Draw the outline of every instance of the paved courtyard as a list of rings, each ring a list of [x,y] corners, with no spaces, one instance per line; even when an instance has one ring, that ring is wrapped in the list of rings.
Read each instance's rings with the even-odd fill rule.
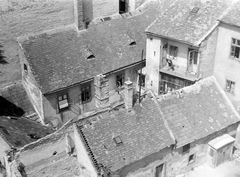
[[[178,177],[240,177],[240,156],[238,156],[238,157],[231,161],[228,161],[222,164],[215,168],[213,168],[206,163],[200,166],[195,168],[191,171],[186,174],[177,176]],[[238,151],[239,155],[240,155],[240,154]]]

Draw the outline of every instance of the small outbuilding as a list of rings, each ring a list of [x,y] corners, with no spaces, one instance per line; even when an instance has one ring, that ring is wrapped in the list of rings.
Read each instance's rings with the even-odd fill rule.
[[[235,142],[235,138],[227,134],[225,134],[212,140],[208,143],[209,147],[209,164],[213,167],[215,168],[216,167],[220,164],[231,159],[232,158],[234,142]]]

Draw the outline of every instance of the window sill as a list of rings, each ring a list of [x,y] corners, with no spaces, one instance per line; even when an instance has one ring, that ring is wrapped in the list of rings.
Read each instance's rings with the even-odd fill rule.
[[[63,108],[58,110],[58,114],[66,111],[69,110],[70,107],[69,106],[65,108]]]
[[[90,100],[82,101],[81,104],[86,104],[92,101],[92,98],[88,99]]]
[[[240,58],[230,57],[229,58],[230,60],[234,60],[235,61],[240,62]]]

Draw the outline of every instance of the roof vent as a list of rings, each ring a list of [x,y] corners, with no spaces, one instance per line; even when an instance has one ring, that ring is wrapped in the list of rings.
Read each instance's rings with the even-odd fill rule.
[[[103,21],[107,21],[111,20],[111,17],[106,17],[101,20]]]
[[[136,46],[136,42],[132,37],[128,36],[128,42],[129,46]]]
[[[192,14],[196,14],[199,10],[201,8],[197,7],[194,7],[191,11]]]
[[[85,48],[84,51],[84,55],[86,60],[90,60],[95,58],[94,54],[92,52],[89,48]]]
[[[120,137],[121,136],[118,136],[114,138],[113,139],[118,147],[120,145],[123,143]]]

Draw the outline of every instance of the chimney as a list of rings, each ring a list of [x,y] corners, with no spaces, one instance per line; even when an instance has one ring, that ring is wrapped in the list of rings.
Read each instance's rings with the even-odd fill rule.
[[[109,88],[108,79],[106,79],[105,75],[100,74],[98,75],[94,78],[95,91],[96,105],[97,108],[101,108],[106,107],[110,105],[109,100]]]
[[[128,77],[128,80],[124,83],[125,91],[124,98],[125,106],[128,111],[131,111],[133,106],[133,84]]]
[[[85,29],[85,25],[83,21],[83,4],[82,0],[74,0],[74,22],[78,30],[80,30]]]

